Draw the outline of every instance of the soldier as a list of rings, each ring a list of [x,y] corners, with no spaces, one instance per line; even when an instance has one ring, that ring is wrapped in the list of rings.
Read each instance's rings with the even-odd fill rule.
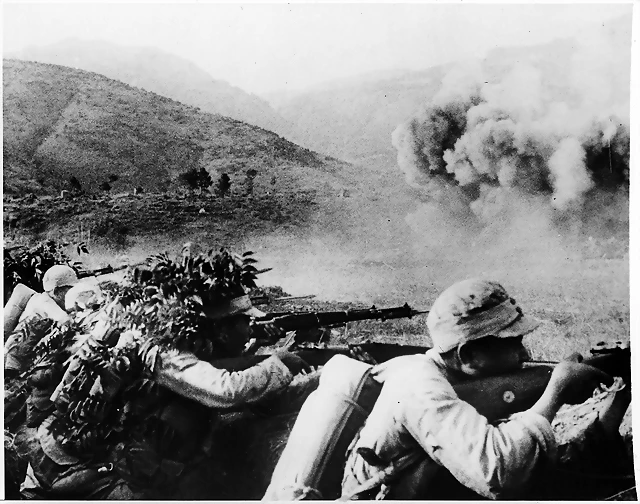
[[[524,336],[535,329],[538,323],[526,316],[500,284],[482,279],[470,279],[452,285],[437,298],[428,316],[427,323],[434,348],[422,355],[395,358],[374,368],[374,376],[384,387],[363,428],[350,447],[343,480],[343,498],[426,499],[434,485],[433,476],[443,466],[463,485],[480,496],[490,498],[513,498],[524,493],[535,474],[554,454],[556,443],[550,423],[563,403],[577,403],[585,401],[599,383],[611,383],[611,378],[596,368],[575,362],[564,361],[555,368],[544,394],[530,410],[513,415],[502,423],[492,425],[469,404],[457,397],[453,385],[475,377],[485,377],[519,369],[530,357],[522,341]],[[366,484],[392,463],[404,467],[391,483],[365,490]]]
[[[241,359],[240,355],[250,336],[249,324],[252,317],[264,315],[253,307],[242,285],[232,286],[238,295],[204,308],[209,334],[201,335],[215,341],[220,354],[233,359],[208,361],[170,341],[151,347],[155,350],[143,352],[147,377],[158,386],[150,391],[121,394],[127,383],[120,383],[115,372],[102,373],[91,389],[99,392],[105,407],[102,412],[93,412],[92,425],[100,425],[100,419],[115,411],[125,411],[137,421],[129,421],[126,436],[106,453],[95,450],[82,453],[65,444],[74,430],[63,421],[69,413],[68,405],[78,403],[77,398],[70,397],[74,384],[83,379],[82,367],[106,347],[94,337],[90,337],[71,360],[63,378],[51,397],[60,409],[41,424],[38,432],[39,446],[33,455],[22,493],[29,497],[68,497],[125,499],[135,497],[155,498],[190,497],[199,486],[212,483],[217,476],[203,473],[207,468],[205,461],[210,456],[222,456],[211,447],[219,410],[239,409],[272,397],[287,387],[295,374],[309,367],[296,355],[285,352],[254,365]],[[125,348],[144,338],[138,330],[128,330],[121,334],[115,347]],[[240,369],[231,372],[224,367]],[[91,373],[83,375],[95,379]]]
[[[26,341],[18,334],[10,334],[16,327],[15,321],[22,323],[35,317],[60,323],[66,323],[70,321],[70,316],[65,310],[65,298],[68,291],[79,282],[77,276],[73,269],[65,265],[54,265],[46,271],[43,277],[43,293],[26,293],[27,287],[19,284],[14,291],[16,296],[30,296],[23,310],[19,310],[21,304],[12,296],[5,307],[5,337],[8,336],[5,343],[5,373],[9,376],[13,376],[24,370],[25,362],[25,353],[36,341]]]
[[[210,407],[225,408],[256,402],[285,387],[290,383],[294,375],[311,368],[298,356],[289,352],[282,352],[242,371],[230,372],[223,368],[217,367],[232,364],[232,360],[221,360],[211,363],[198,359],[193,353],[174,350],[169,350],[161,353],[155,368],[155,378],[159,384],[183,396]],[[249,296],[244,294],[230,300],[225,304],[206,309],[207,316],[216,322],[219,337],[232,359],[239,357],[251,337],[250,323],[252,318],[266,316],[263,312],[252,306]],[[267,326],[271,336],[280,330],[272,325]]]

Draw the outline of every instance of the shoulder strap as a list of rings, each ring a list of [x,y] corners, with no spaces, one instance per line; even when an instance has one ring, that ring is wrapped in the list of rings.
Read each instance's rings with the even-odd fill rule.
[[[380,471],[373,477],[359,485],[353,490],[346,495],[342,495],[338,501],[348,501],[363,493],[371,490],[383,484],[387,483],[397,476],[401,472],[421,460],[425,457],[425,453],[417,450],[409,453],[392,462],[386,467]]]

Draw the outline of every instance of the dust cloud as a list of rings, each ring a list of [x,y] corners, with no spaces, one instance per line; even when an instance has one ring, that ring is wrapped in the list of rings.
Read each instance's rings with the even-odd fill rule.
[[[490,276],[504,283],[506,288],[524,292],[546,292],[566,288],[581,289],[586,257],[624,257],[628,252],[629,204],[630,22],[568,43],[533,49],[522,57],[492,61],[466,62],[455,67],[443,78],[440,90],[409,119],[394,130],[391,141],[397,152],[397,165],[387,169],[403,171],[414,204],[408,214],[405,206],[379,200],[377,209],[311,229],[303,236],[273,236],[250,239],[243,248],[254,250],[261,266],[274,268],[259,277],[262,285],[279,285],[292,295],[315,295],[321,299],[385,306],[408,302],[418,308],[428,308],[440,291],[455,281],[472,276]],[[601,295],[625,296],[625,281],[611,280],[613,287],[601,286]],[[383,213],[394,225],[383,229],[379,225]],[[347,221],[353,229],[344,233]]]
[[[439,92],[411,118],[393,131],[392,142],[397,151],[397,162],[409,185],[418,191],[423,202],[405,219],[414,232],[416,255],[441,257],[442,266],[455,269],[457,264],[466,264],[476,271],[531,270],[533,277],[547,273],[551,278],[565,262],[579,256],[585,244],[593,240],[627,242],[629,222],[629,122],[630,22],[625,30],[603,30],[575,43],[569,56],[542,50],[497,71],[485,62],[457,66],[444,78]]]

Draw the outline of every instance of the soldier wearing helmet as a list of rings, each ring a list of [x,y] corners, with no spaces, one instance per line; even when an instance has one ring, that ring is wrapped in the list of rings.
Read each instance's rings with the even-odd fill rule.
[[[475,377],[487,377],[518,369],[530,358],[522,339],[539,324],[525,314],[499,283],[482,279],[470,279],[453,284],[437,298],[426,321],[434,347],[425,354],[395,358],[374,368],[375,379],[383,384],[381,393],[363,428],[350,447],[343,482],[343,498],[427,499],[433,495],[434,476],[440,467],[446,468],[456,480],[474,493],[487,498],[514,498],[526,491],[535,474],[555,453],[557,444],[550,424],[562,403],[578,403],[586,400],[598,384],[612,382],[611,377],[588,365],[565,361],[555,367],[545,392],[534,406],[494,426],[471,405],[458,397],[453,386]],[[368,481],[374,481],[379,472],[402,460],[413,460],[391,483],[360,491]]]
[[[43,293],[37,293],[19,283],[4,309],[5,356],[5,371],[12,375],[22,371],[25,365],[25,349],[31,347],[35,342],[24,341],[19,334],[11,334],[18,324],[27,321],[36,317],[64,324],[70,320],[70,316],[65,310],[65,297],[67,293],[78,281],[75,271],[67,265],[54,265],[46,271],[43,277]]]

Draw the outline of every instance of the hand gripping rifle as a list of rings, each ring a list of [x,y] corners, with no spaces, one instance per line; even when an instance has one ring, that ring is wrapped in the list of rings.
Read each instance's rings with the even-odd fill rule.
[[[474,380],[454,386],[459,397],[473,405],[477,410],[491,421],[507,417],[511,414],[525,410],[533,406],[542,395],[548,384],[554,367],[554,363],[537,363],[533,361],[523,369],[501,375]],[[591,350],[592,356],[583,360],[583,363],[596,367],[613,377],[617,376],[622,378],[627,388],[631,386],[631,353],[629,347],[615,346]]]
[[[310,312],[272,313],[254,320],[252,327],[252,335],[262,346],[275,343],[266,333],[263,326],[267,324],[272,324],[284,331],[302,331],[315,329],[323,327],[331,327],[342,326],[349,322],[367,320],[385,320],[401,318],[410,318],[416,315],[429,312],[413,310],[406,302],[403,306],[383,309],[379,309],[374,306],[367,309],[350,309],[342,311]]]

